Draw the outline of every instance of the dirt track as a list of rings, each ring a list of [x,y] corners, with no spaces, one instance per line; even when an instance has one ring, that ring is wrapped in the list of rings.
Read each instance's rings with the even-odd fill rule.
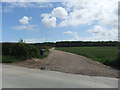
[[[45,69],[43,68],[46,67],[46,69],[50,70],[63,72],[77,74],[85,75],[96,76],[114,77],[118,77],[119,75],[118,76],[118,71],[108,66],[106,66],[98,62],[92,61],[91,59],[78,55],[66,52],[56,50],[52,49],[51,48],[51,52],[50,54],[47,58],[43,59],[38,59],[34,58],[30,60],[22,61],[23,62],[12,63],[12,65],[16,65],[23,66],[31,68]]]

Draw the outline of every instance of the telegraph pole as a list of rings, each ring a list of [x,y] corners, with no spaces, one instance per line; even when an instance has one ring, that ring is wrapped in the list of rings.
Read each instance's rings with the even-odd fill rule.
[[[46,35],[46,47],[47,45],[47,33]]]

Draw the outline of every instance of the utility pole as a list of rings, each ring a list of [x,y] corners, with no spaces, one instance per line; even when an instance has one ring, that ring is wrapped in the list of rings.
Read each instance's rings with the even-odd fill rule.
[[[47,33],[46,35],[46,47],[47,45]]]
[[[46,35],[46,43],[47,41],[47,33]]]

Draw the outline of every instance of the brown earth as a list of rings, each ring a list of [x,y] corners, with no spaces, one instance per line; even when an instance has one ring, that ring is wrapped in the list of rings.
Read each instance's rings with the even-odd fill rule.
[[[117,77],[117,78],[119,77],[118,72],[118,70],[113,69],[113,68],[102,64],[98,62],[96,62],[90,59],[83,56],[78,55],[70,53],[57,50],[52,49],[50,50],[51,52],[47,58],[42,59],[34,58],[29,60],[13,63],[11,63],[11,65],[15,65],[27,67],[31,68],[40,69],[50,70],[54,71],[58,71],[68,73],[76,74],[85,75],[96,76],[113,77]]]

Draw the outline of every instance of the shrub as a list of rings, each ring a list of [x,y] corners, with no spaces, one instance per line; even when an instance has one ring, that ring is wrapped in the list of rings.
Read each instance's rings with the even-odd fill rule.
[[[47,57],[50,52],[48,49],[45,49],[44,55],[40,55],[39,58],[43,58]]]
[[[11,56],[2,56],[2,63],[10,63],[18,61],[15,57]]]
[[[29,44],[21,43],[3,43],[2,46],[2,52],[3,56],[7,56],[5,58],[11,58],[12,57],[13,60],[13,57],[19,60],[24,60],[29,59],[35,57],[37,57],[35,58],[39,57],[40,53],[39,55],[39,48],[35,46]],[[4,58],[2,59],[5,60]],[[9,55],[10,57],[8,57]]]

